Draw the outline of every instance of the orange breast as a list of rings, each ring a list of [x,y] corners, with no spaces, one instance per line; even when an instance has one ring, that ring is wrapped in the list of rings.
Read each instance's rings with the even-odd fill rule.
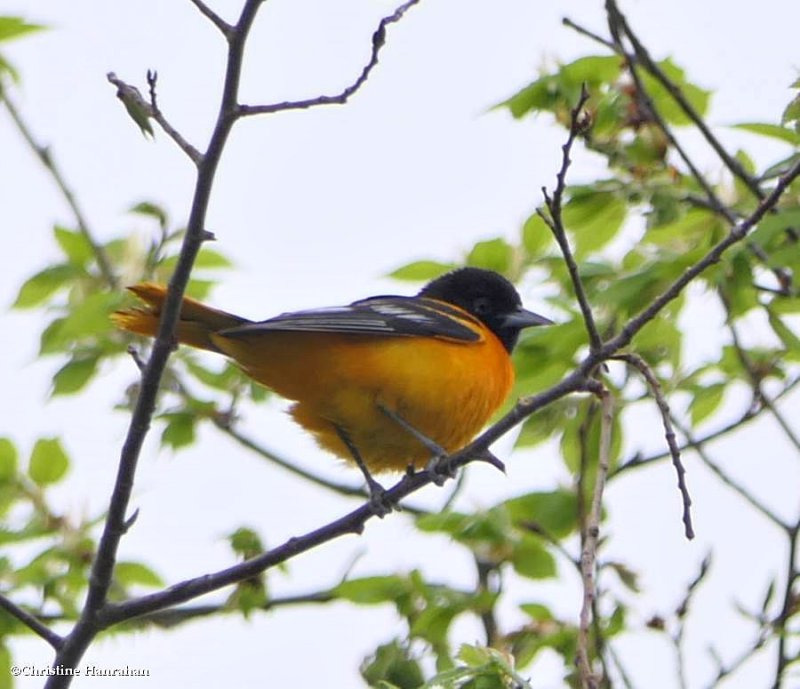
[[[431,458],[428,449],[379,409],[379,404],[392,409],[416,429],[450,452],[460,449],[472,439],[504,401],[513,383],[513,368],[506,350],[493,334],[487,331],[481,342],[467,343],[428,338],[285,332],[265,332],[231,338],[212,334],[214,345],[237,362],[251,377],[295,403],[290,410],[296,421],[314,435],[321,446],[348,460],[351,454],[335,432],[334,424],[344,429],[356,445],[370,471],[404,470],[411,464],[420,468]]]

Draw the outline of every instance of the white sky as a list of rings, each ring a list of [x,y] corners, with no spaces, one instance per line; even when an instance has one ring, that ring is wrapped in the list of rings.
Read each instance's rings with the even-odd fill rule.
[[[220,170],[207,224],[237,267],[224,275],[213,303],[256,319],[291,309],[341,303],[376,292],[414,290],[381,279],[388,271],[418,257],[452,260],[479,239],[515,234],[555,175],[563,135],[542,119],[513,122],[506,113],[486,110],[530,81],[543,63],[601,51],[559,23],[563,15],[603,32],[602,1],[557,2],[426,0],[390,29],[381,64],[350,105],[248,120],[237,125]],[[178,225],[186,220],[192,184],[192,166],[163,134],[146,142],[124,113],[104,75],[109,71],[143,88],[146,68],[158,69],[160,105],[172,122],[201,149],[212,125],[223,63],[223,43],[187,0],[115,3],[4,0],[0,11],[48,24],[54,29],[3,48],[22,73],[24,89],[13,96],[41,141],[49,142],[99,238],[150,228],[124,211],[144,198],[164,205]],[[673,474],[667,465],[620,481],[608,493],[610,555],[640,569],[647,594],[638,602],[643,617],[672,610],[705,553],[715,550],[714,570],[698,601],[697,620],[690,629],[690,687],[704,686],[712,669],[703,650],[713,642],[732,656],[752,637],[730,604],[757,606],[783,543],[770,528],[690,461],[698,539],[689,545],[683,540]],[[143,559],[172,582],[232,563],[224,537],[240,524],[252,525],[273,545],[341,515],[355,503],[307,486],[205,430],[197,447],[175,456],[146,444],[132,505],[141,509],[138,523],[122,544],[121,559]],[[107,667],[148,667],[153,677],[141,687],[254,685],[360,687],[356,669],[363,655],[401,631],[391,610],[335,605],[191,624],[175,632],[116,636],[92,648],[85,661]],[[655,56],[673,55],[697,83],[716,91],[710,122],[776,121],[800,63],[796,50],[797,5],[793,0],[764,0],[757,5],[716,1],[639,2],[622,3],[629,18]],[[71,477],[53,496],[67,515],[94,514],[105,506],[127,417],[111,410],[135,375],[132,363],[121,359],[85,396],[47,401],[48,381],[59,361],[35,361],[41,320],[28,313],[2,312],[0,431],[27,449],[39,435],[62,435],[74,461]],[[362,69],[377,20],[394,5],[373,0],[270,0],[261,12],[247,55],[244,100],[253,104],[337,92]],[[295,560],[269,581],[274,594],[309,591],[335,584],[358,556],[353,575],[420,568],[431,577],[470,586],[474,575],[463,552],[443,539],[419,538],[401,515],[370,524],[365,537],[344,539]],[[7,257],[0,272],[0,304],[10,304],[21,281],[57,257],[50,227],[73,222],[63,201],[4,116],[0,115],[0,192]],[[787,516],[796,510],[797,465],[769,422],[721,447],[716,456]],[[551,447],[511,457],[506,478],[483,466],[471,469],[465,505],[490,505],[496,499],[569,481]],[[258,409],[244,418],[246,431],[304,464],[341,480],[357,477],[319,452],[283,415]],[[625,643],[638,686],[675,687],[670,648],[653,635]],[[550,600],[561,613],[578,616],[574,575],[564,566],[562,584],[524,584],[514,601]],[[52,658],[44,643],[31,639],[14,644],[17,662],[44,665]],[[717,336],[719,322],[702,313],[700,295],[692,335],[698,347]],[[773,662],[771,654],[728,686],[764,687]],[[743,143],[764,164],[780,151],[724,129],[726,144]],[[534,687],[560,686],[552,662],[535,669]],[[579,155],[572,180],[589,178],[598,168]],[[480,637],[477,625],[460,624],[461,642]],[[656,432],[631,447],[658,448],[662,440]],[[239,1],[216,3],[225,17],[234,17]],[[437,506],[442,494],[428,488],[418,499]],[[539,307],[535,287],[522,296],[531,308]],[[702,168],[716,175],[717,161],[701,157]],[[506,624],[522,617],[509,605]],[[133,686],[131,679],[102,686]]]

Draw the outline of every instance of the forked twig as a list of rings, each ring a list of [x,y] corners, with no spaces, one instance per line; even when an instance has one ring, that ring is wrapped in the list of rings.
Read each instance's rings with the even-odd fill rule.
[[[687,539],[692,540],[695,535],[691,515],[691,507],[692,501],[686,484],[685,475],[686,471],[681,459],[680,450],[673,427],[670,409],[660,384],[651,367],[638,355],[634,353],[627,353],[614,356],[613,359],[624,361],[630,365],[641,374],[653,395],[660,413],[664,429],[665,437],[677,476],[678,487],[682,497],[684,530]]]

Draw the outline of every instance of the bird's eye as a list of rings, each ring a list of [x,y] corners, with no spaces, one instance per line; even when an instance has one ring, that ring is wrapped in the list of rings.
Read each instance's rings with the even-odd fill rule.
[[[473,303],[473,312],[477,315],[482,315],[488,313],[490,310],[491,304],[490,300],[486,297],[477,297]]]

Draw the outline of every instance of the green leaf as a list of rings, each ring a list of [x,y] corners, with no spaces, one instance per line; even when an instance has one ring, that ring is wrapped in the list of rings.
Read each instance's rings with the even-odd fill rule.
[[[6,482],[11,480],[16,476],[18,461],[18,454],[15,444],[8,438],[0,437],[0,482]]]
[[[225,256],[219,252],[210,248],[203,246],[198,254],[194,264],[196,268],[213,269],[229,268],[234,264]]]
[[[662,84],[648,73],[642,73],[641,77],[646,90],[658,111],[667,122],[679,126],[691,125],[691,120]],[[682,92],[684,97],[698,114],[702,116],[706,114],[710,100],[710,92],[686,81],[684,70],[679,67],[670,58],[657,63],[668,79]]]
[[[711,416],[719,407],[722,402],[726,388],[726,384],[722,383],[717,383],[697,388],[694,392],[692,400],[689,406],[690,417],[693,425],[696,426],[704,420]]]
[[[46,300],[58,290],[65,287],[71,279],[83,274],[82,270],[75,265],[67,264],[60,264],[46,268],[25,281],[20,289],[12,308],[23,309],[37,306]]]
[[[116,564],[114,571],[114,577],[121,585],[126,586],[136,585],[146,587],[154,588],[163,587],[164,583],[160,576],[147,566],[141,563],[124,561]]]
[[[167,419],[167,424],[162,433],[161,438],[161,443],[175,450],[193,444],[195,437],[195,433],[196,417],[192,414],[181,412],[164,414],[161,418]]]
[[[402,595],[408,591],[408,581],[398,576],[374,576],[344,581],[334,588],[332,592],[335,596],[354,603],[364,605],[387,603],[393,603]]]
[[[520,609],[527,615],[536,621],[551,621],[555,619],[551,609],[542,604],[536,603],[527,603],[519,605]]]
[[[12,669],[12,656],[5,644],[0,644],[0,689],[13,689],[14,683]]]
[[[800,339],[792,330],[779,316],[775,314],[771,308],[767,308],[767,312],[770,325],[775,333],[784,345],[786,349],[796,354],[800,353]]]
[[[526,86],[508,99],[496,107],[507,107],[514,118],[519,119],[529,113],[553,108],[559,100],[559,87],[557,78],[553,75],[547,75]]]
[[[142,201],[129,209],[129,213],[140,215],[147,217],[154,218],[162,229],[167,227],[168,223],[168,214],[163,208],[154,202]]]
[[[560,76],[565,80],[579,86],[584,83],[591,85],[607,84],[616,81],[620,76],[625,61],[619,56],[605,56],[589,56],[583,57],[563,66],[559,71]]]
[[[800,121],[800,94],[798,94],[785,108],[782,114],[781,121],[783,125],[791,122],[796,122]],[[797,123],[795,127],[796,131],[798,128]]]
[[[517,573],[524,577],[535,579],[553,578],[557,573],[555,559],[537,537],[525,534],[514,547],[511,556],[511,563]]]
[[[430,260],[420,260],[398,268],[389,274],[390,277],[400,280],[413,281],[428,281],[437,277],[455,268],[455,264],[450,263],[446,263]]]
[[[625,201],[614,192],[598,192],[581,190],[580,193],[575,193],[563,209],[563,218],[566,229],[571,230],[574,241],[576,258],[581,259],[601,249],[615,237],[627,215],[627,207]]]
[[[467,263],[468,265],[495,271],[502,274],[509,270],[513,257],[513,248],[502,238],[495,239],[478,242],[469,253],[467,257]]]
[[[76,342],[88,338],[98,338],[112,331],[114,327],[109,315],[120,306],[124,297],[120,292],[96,292],[87,296],[80,302],[73,306],[65,317],[54,320],[45,330],[42,334],[40,344],[40,354],[48,354],[71,349]]]
[[[28,34],[40,31],[47,28],[41,25],[32,24],[20,17],[6,16],[0,16],[0,42],[7,41],[18,38]]]
[[[418,663],[411,655],[411,650],[394,640],[377,648],[374,655],[363,664],[360,670],[362,676],[369,686],[379,689],[419,689],[424,683],[424,676]]]
[[[641,590],[639,584],[639,577],[637,573],[624,564],[619,562],[610,562],[605,565],[612,569],[617,575],[622,583],[631,591],[638,594]]]
[[[250,528],[245,527],[241,527],[228,536],[231,547],[236,554],[240,555],[245,559],[249,559],[265,551],[262,540],[256,531]]]
[[[800,133],[786,127],[778,125],[766,123],[739,123],[741,124],[732,125],[731,128],[737,129],[782,141],[794,146],[800,145]]]
[[[69,465],[69,459],[58,438],[41,438],[35,443],[30,459],[28,472],[32,480],[39,486],[45,486],[59,482],[67,472]]]
[[[78,354],[71,358],[54,376],[52,395],[74,394],[84,388],[94,375],[97,369],[99,359],[96,354],[82,355]]]
[[[84,234],[78,231],[71,230],[57,225],[54,228],[54,234],[57,242],[67,258],[68,262],[83,267],[93,258],[93,250],[91,244]]]
[[[577,527],[577,496],[574,492],[563,489],[548,492],[534,492],[508,500],[504,503],[515,525],[525,528],[526,523],[543,528],[547,534],[560,539],[565,537],[574,531]]]
[[[525,222],[522,228],[522,244],[529,258],[533,258],[534,260],[544,253],[549,244],[554,241],[551,230],[544,221],[537,213],[533,213]]]

